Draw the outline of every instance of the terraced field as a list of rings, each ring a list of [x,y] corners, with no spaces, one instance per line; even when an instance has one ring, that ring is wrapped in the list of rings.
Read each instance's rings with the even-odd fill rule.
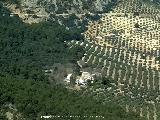
[[[102,14],[102,18],[98,21],[89,23],[88,30],[84,33],[85,41],[77,41],[73,40],[67,44],[71,47],[82,46],[86,52],[82,60],[88,65],[94,68],[100,68],[102,73],[108,78],[112,80],[115,85],[109,88],[102,86],[95,86],[86,92],[89,92],[96,96],[94,97],[102,98],[103,102],[106,102],[110,100],[115,101],[126,109],[126,111],[135,111],[148,120],[160,120],[160,10],[157,6],[145,4],[140,0],[119,0],[118,4],[114,7],[110,13]]]

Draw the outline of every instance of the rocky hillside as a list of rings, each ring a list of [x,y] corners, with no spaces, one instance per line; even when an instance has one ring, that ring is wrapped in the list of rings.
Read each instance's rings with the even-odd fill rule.
[[[96,14],[106,13],[111,11],[121,2],[123,1],[121,0],[0,0],[1,1],[6,4],[4,5],[14,13],[12,14],[15,14],[19,16],[24,22],[29,23],[38,23],[42,21],[50,20],[57,21],[61,24],[66,24],[63,22],[63,18],[69,18],[67,17],[71,14],[75,14],[80,18],[86,19],[86,13],[92,14],[92,16],[91,17],[95,15]],[[142,2],[145,2],[149,4],[153,4],[157,7],[159,7],[159,0],[142,0]],[[74,25],[75,26],[76,22]]]
[[[58,18],[59,22],[62,19],[59,20],[59,16],[64,18],[65,17],[69,17],[67,16],[71,14],[75,14],[79,15],[79,17],[86,14],[87,13],[93,13],[91,14],[100,13],[105,13],[110,11],[112,7],[113,6],[115,5],[117,0],[44,0],[46,1],[42,0],[17,0],[11,1],[13,0],[7,0],[7,3],[5,0],[1,0],[8,9],[10,9],[13,13],[14,14],[18,15],[19,17],[23,19],[24,22],[29,23],[36,23],[47,20],[53,17],[54,16],[54,20]],[[56,15],[58,17],[55,17],[54,15]]]
[[[48,12],[57,13],[63,14],[61,13],[80,13],[93,12],[91,13],[96,12],[102,12],[106,11],[106,8],[109,8],[109,5],[113,4],[117,1],[115,0],[32,0],[32,2],[29,0],[22,0],[21,3],[24,6],[31,8],[31,7],[36,8],[34,7],[46,8],[44,9]]]

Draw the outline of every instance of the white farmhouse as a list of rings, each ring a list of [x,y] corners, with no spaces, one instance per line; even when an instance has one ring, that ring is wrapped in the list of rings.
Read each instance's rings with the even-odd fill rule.
[[[82,72],[82,75],[78,77],[77,76],[76,83],[76,84],[81,85],[86,85],[88,80],[93,81],[94,79],[92,75],[93,74],[91,74],[88,72]]]
[[[71,78],[72,74],[68,74],[68,75],[64,80],[65,82],[70,83]]]

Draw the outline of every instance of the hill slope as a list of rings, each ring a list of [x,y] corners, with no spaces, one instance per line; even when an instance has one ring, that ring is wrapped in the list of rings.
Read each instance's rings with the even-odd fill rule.
[[[91,85],[91,88],[86,92],[92,94],[90,95],[95,95],[95,98],[100,99],[104,103],[108,102],[108,97],[111,101],[115,101],[126,109],[126,111],[136,111],[140,116],[144,116],[148,120],[160,120],[160,101],[159,96],[160,92],[160,57],[159,59],[160,51],[160,11],[159,7],[154,4],[140,0],[119,0],[116,6],[114,6],[110,12],[102,15],[102,17],[97,21],[90,21],[88,26],[88,30],[84,34],[85,38],[84,41],[72,41],[68,43],[71,48],[78,44],[80,46],[84,48],[85,52],[84,56],[80,59],[88,66],[93,69],[89,70],[84,66],[81,70],[87,72],[85,71],[92,73],[93,70],[96,70],[104,76],[104,81],[100,81],[96,84]]]

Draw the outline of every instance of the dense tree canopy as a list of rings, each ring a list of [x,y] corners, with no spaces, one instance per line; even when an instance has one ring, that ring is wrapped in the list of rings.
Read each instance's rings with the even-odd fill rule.
[[[30,25],[22,23],[22,21],[17,17],[10,17],[9,12],[10,11],[5,11],[1,5],[0,24],[0,37],[1,35],[0,42],[0,70],[1,74],[4,73],[8,73],[12,75],[17,75],[22,77],[26,79],[30,78],[38,80],[43,80],[44,78],[42,71],[42,69],[46,66],[50,66],[57,62],[63,63],[68,62],[73,59],[76,59],[76,53],[68,50],[67,46],[65,45],[64,41],[73,39],[78,36],[73,36],[73,31],[76,35],[75,31],[66,30],[64,26],[60,26],[58,23],[54,22],[55,23],[48,22]]]
[[[84,118],[84,116],[101,116],[106,117],[103,119],[112,120],[141,120],[138,116],[132,113],[126,113],[121,107],[116,105],[117,104],[111,103],[103,104],[96,101],[91,98],[82,96],[80,92],[73,91],[69,91],[65,88],[62,87],[64,86],[52,86],[48,84],[44,81],[38,81],[17,79],[13,79],[12,77],[7,76],[5,77],[0,77],[0,87],[1,85],[0,94],[0,106],[2,106],[8,103],[12,103],[12,104],[16,105],[19,112],[23,113],[23,116],[29,119],[30,120],[35,120],[36,118],[40,118],[40,116],[45,115],[53,115],[68,116],[72,115],[73,116],[81,116],[80,118],[76,118],[76,120],[100,120],[103,118]],[[65,120],[70,118],[68,118],[64,118],[60,120]],[[75,118],[71,118],[69,119],[71,120],[75,120]]]

